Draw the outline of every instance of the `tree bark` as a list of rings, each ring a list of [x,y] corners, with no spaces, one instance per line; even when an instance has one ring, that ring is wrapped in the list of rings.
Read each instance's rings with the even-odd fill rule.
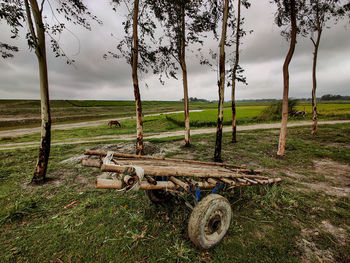
[[[237,130],[236,125],[236,108],[235,99],[236,79],[236,74],[239,61],[239,47],[240,27],[240,16],[241,0],[238,0],[237,22],[236,41],[235,60],[233,69],[232,80],[231,104],[232,112],[232,141],[233,143],[237,142],[237,138],[236,131]]]
[[[285,59],[283,67],[283,95],[282,114],[282,118],[279,142],[277,156],[284,156],[286,141],[287,128],[288,116],[288,103],[289,81],[289,73],[288,68],[293,55],[295,49],[297,30],[296,23],[296,19],[295,0],[291,0],[290,16],[291,18],[291,37],[289,50]]]
[[[312,110],[313,116],[312,120],[313,120],[311,135],[315,135],[317,131],[317,106],[316,91],[317,85],[316,72],[317,62],[318,50],[322,32],[322,29],[320,23],[319,17],[318,0],[316,3],[316,13],[317,33],[317,38],[315,43],[312,39],[314,46],[313,60],[312,77],[313,82],[312,95]]]
[[[190,145],[190,130],[189,109],[188,89],[187,76],[187,69],[185,57],[185,51],[186,47],[185,38],[185,8],[183,3],[181,6],[181,44],[180,57],[180,61],[182,72],[183,78],[184,100],[184,110],[185,132],[185,140],[184,145],[187,147],[191,146]]]
[[[41,139],[39,153],[32,180],[33,183],[40,183],[45,182],[50,152],[51,136],[51,122],[49,98],[49,92],[48,77],[46,53],[45,30],[42,18],[42,10],[39,9],[38,4],[36,0],[29,0],[30,4],[30,8],[29,5],[28,0],[25,0],[25,4],[28,22],[33,40],[35,45],[35,52],[37,57],[39,68],[40,87],[41,109]],[[32,13],[35,23],[35,31],[31,15]]]
[[[136,146],[136,155],[144,155],[143,134],[142,109],[141,99],[139,87],[137,67],[138,69],[138,20],[139,4],[139,0],[134,0],[133,21],[133,38],[132,61],[132,77],[133,81],[134,93],[136,108],[137,133]]]
[[[220,78],[218,82],[218,93],[219,93],[218,112],[217,127],[216,134],[216,140],[214,156],[214,162],[220,162],[222,161],[221,157],[222,139],[223,116],[224,89],[225,87],[225,46],[227,26],[229,0],[225,0],[224,12],[223,17],[223,21],[221,37],[220,44],[220,51],[219,70]]]

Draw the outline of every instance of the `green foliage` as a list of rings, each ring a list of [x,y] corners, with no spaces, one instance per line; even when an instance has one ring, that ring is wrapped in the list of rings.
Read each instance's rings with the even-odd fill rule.
[[[282,112],[282,107],[283,103],[282,101],[278,101],[272,103],[260,113],[260,115],[255,118],[259,121],[274,121],[281,120]],[[294,99],[288,99],[288,115],[292,117],[295,112],[295,108],[298,104],[298,100]]]

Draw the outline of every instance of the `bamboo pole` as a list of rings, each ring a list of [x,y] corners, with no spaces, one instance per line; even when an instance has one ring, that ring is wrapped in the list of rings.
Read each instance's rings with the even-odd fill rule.
[[[140,190],[159,190],[172,189],[176,189],[177,187],[173,182],[167,181],[158,181],[156,186],[145,181],[141,181],[143,182],[140,182]],[[96,188],[101,189],[121,189],[122,187],[122,181],[120,180],[107,179],[97,178],[96,181]]]
[[[259,183],[254,180],[249,179],[249,178],[244,177],[243,179],[253,184],[257,184]]]
[[[129,158],[133,159],[154,160],[164,161],[175,162],[182,162],[189,163],[206,165],[217,166],[228,167],[240,169],[244,169],[247,167],[243,166],[238,166],[230,164],[221,163],[209,162],[198,161],[192,160],[172,159],[168,158],[164,158],[149,156],[141,156],[130,154],[126,154],[114,152],[114,157]],[[91,155],[106,156],[107,153],[103,151],[89,150],[85,150],[84,154],[87,155]],[[256,173],[262,172],[258,170],[256,171],[254,170],[255,174]]]
[[[144,167],[144,174],[152,176],[168,176],[187,177],[206,178],[210,177],[215,178],[241,178],[241,177],[261,179],[270,179],[267,177],[263,176],[249,175],[230,172],[216,172],[215,170],[201,169],[190,168],[186,169],[181,169],[174,167],[164,167],[160,168],[150,167]],[[109,165],[103,164],[101,168],[102,171],[117,172],[121,173],[124,172],[125,166]]]
[[[141,166],[146,165],[169,166],[171,162],[164,160],[146,160],[140,159],[142,160],[134,159],[113,159],[114,162],[120,165],[137,165]],[[221,166],[215,166],[212,168],[216,167],[216,169],[224,171],[231,170],[229,171],[244,173],[250,174],[254,173],[255,174],[259,174],[263,172],[260,170],[242,169],[241,167],[240,169]],[[175,165],[178,167],[188,167],[189,163],[187,162],[179,162]],[[191,165],[195,167],[199,167],[203,168],[204,164],[190,163]],[[207,166],[211,166],[213,165],[209,165]],[[158,162],[153,162],[156,161]]]
[[[180,186],[181,187],[185,190],[187,191],[189,189],[189,185],[186,183],[172,176],[170,176],[169,179],[171,181],[175,184]]]
[[[220,180],[225,183],[229,184],[231,186],[235,186],[236,184],[237,183],[233,180],[225,178],[221,178]]]
[[[102,162],[98,159],[91,159],[85,158],[83,159],[82,160],[82,164],[83,166],[92,167],[99,167],[97,168],[101,167]]]
[[[215,184],[217,184],[217,180],[216,180],[212,178],[209,178],[207,179],[208,183],[213,184],[217,185]]]
[[[140,182],[140,190],[172,190],[177,189],[181,186],[177,184],[170,181],[158,181],[156,186],[145,181],[141,181],[143,182]],[[120,180],[108,179],[97,178],[96,181],[96,188],[101,189],[121,189],[122,187],[122,181]],[[216,184],[214,184],[206,182],[202,182],[191,180],[191,183],[196,186],[197,186],[202,189],[210,189],[215,188]],[[273,178],[275,179],[263,180],[259,180],[265,184],[271,183],[275,183],[281,181],[281,178]],[[241,183],[238,185],[231,185],[234,186],[248,186],[251,184],[249,183]]]
[[[122,185],[122,181],[120,180],[115,180],[107,179],[97,178],[95,183],[95,187],[99,189],[121,189]]]

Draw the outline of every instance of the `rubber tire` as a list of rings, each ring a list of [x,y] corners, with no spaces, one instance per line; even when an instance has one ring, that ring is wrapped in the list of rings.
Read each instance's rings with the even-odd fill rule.
[[[188,225],[188,233],[191,240],[195,245],[203,249],[208,249],[218,244],[223,238],[227,232],[229,228],[232,216],[232,211],[231,206],[227,199],[217,194],[211,194],[202,199],[194,208],[191,214]]]

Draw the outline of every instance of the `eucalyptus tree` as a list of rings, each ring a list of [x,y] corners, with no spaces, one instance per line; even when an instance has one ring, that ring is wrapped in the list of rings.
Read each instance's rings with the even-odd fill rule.
[[[277,10],[275,14],[275,23],[280,27],[287,26],[281,33],[290,43],[289,49],[284,62],[283,67],[283,89],[282,112],[282,118],[279,141],[277,156],[284,156],[285,150],[287,130],[288,114],[288,104],[289,82],[289,65],[292,59],[294,53],[298,31],[299,29],[297,24],[297,20],[303,22],[303,15],[301,11],[304,7],[304,0],[275,0],[273,1],[277,6]]]
[[[316,70],[317,72],[317,62],[319,47],[323,30],[326,27],[331,23],[334,23],[344,16],[346,7],[342,6],[340,0],[309,0],[307,8],[306,7],[307,17],[306,22],[304,26],[306,31],[312,34],[310,38],[313,44],[314,49],[313,54],[312,77],[312,107],[313,121],[311,134],[315,135],[317,131],[317,101],[316,97],[317,79]],[[314,37],[314,33],[316,33],[316,37]]]
[[[113,10],[118,13],[122,11],[121,2],[125,5],[127,12],[125,19],[122,24],[124,25],[124,36],[117,46],[118,51],[117,53],[110,51],[103,56],[107,58],[109,54],[115,58],[124,58],[129,65],[130,63],[132,70],[132,77],[134,94],[136,109],[136,131],[137,135],[136,144],[136,154],[140,155],[144,154],[143,134],[142,105],[139,84],[139,71],[146,73],[152,68],[154,73],[157,73],[156,66],[157,52],[151,47],[156,44],[154,34],[156,28],[149,5],[148,1],[130,0],[113,0],[112,2]]]
[[[180,66],[182,73],[182,80],[184,95],[184,109],[185,137],[184,144],[186,147],[190,146],[190,130],[189,107],[187,71],[186,54],[186,49],[191,44],[197,43],[202,44],[201,33],[211,30],[214,25],[211,13],[206,10],[204,0],[149,0],[150,3],[159,22],[164,30],[165,38],[161,38],[159,50],[162,59],[159,64],[159,67],[161,71],[165,72],[166,77],[172,77],[176,79],[177,71]]]
[[[231,83],[232,87],[231,92],[231,98],[232,120],[232,135],[231,142],[237,142],[236,121],[236,107],[235,98],[236,84],[236,80],[246,84],[246,78],[242,74],[244,70],[240,67],[239,62],[239,54],[240,40],[246,33],[246,31],[242,29],[243,22],[244,18],[241,20],[241,5],[248,9],[250,5],[249,1],[245,0],[237,0],[237,14],[235,30],[235,54],[234,63],[232,69],[232,78]]]
[[[223,8],[223,17],[221,35],[219,47],[219,69],[218,92],[219,97],[218,108],[218,113],[216,133],[216,139],[214,155],[214,161],[218,162],[222,161],[221,156],[222,140],[223,118],[223,105],[224,99],[225,77],[225,49],[227,33],[227,28],[229,13],[229,0],[224,0]]]
[[[54,36],[61,33],[65,28],[65,24],[58,21],[54,14],[52,19],[57,21],[53,24],[45,23],[43,13],[46,6],[45,0],[39,2],[36,0],[3,0],[0,5],[0,18],[6,21],[11,28],[12,38],[17,38],[20,33],[20,28],[26,23],[28,30],[26,37],[29,48],[34,50],[38,61],[40,86],[41,110],[41,138],[38,157],[34,171],[32,182],[37,183],[45,182],[50,152],[51,140],[51,122],[49,96],[49,86],[47,62],[46,41],[46,34],[50,37],[51,47],[56,57],[65,55],[58,42]],[[87,18],[98,19],[90,13],[81,0],[61,0],[57,2],[56,12],[64,17],[69,22],[83,26],[87,29],[91,29],[90,24]],[[52,13],[54,12],[53,7],[48,1],[47,3]],[[67,64],[74,62],[72,59],[67,58]]]

